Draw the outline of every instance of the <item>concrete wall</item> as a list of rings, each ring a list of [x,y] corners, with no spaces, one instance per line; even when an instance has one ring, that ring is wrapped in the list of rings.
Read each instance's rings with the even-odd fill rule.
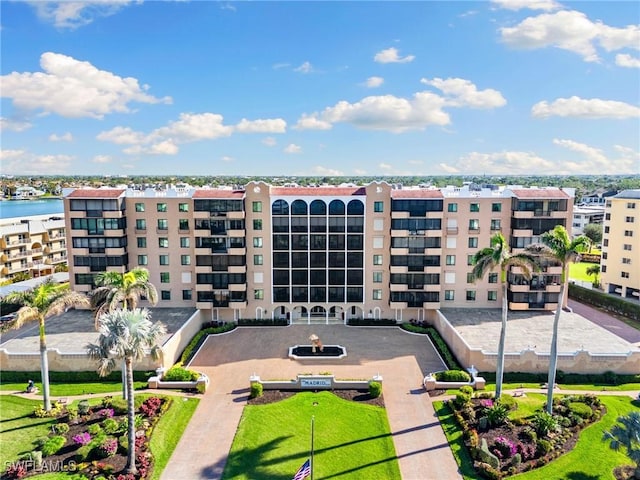
[[[640,352],[633,352],[617,354],[594,354],[584,350],[580,350],[573,353],[558,355],[557,369],[566,373],[587,374],[601,374],[607,371],[612,371],[618,374],[637,374],[640,370]],[[496,370],[497,360],[497,353],[488,353],[478,348],[471,348],[458,332],[448,321],[441,312],[438,311],[428,319],[444,339],[458,360],[465,368],[469,368],[473,365],[479,372],[491,372]],[[549,354],[537,352],[529,349],[514,353],[505,353],[505,372],[543,373],[548,371],[549,365]]]
[[[90,371],[96,371],[98,364],[96,360],[91,360],[86,353],[62,353],[57,349],[48,349],[49,371],[67,371],[71,372]],[[31,372],[40,370],[40,353],[10,353],[5,349],[0,349],[0,369],[9,371],[27,371]],[[143,360],[134,364],[134,370],[154,370],[161,364],[161,360],[153,360],[150,356],[146,356]]]
[[[177,362],[183,350],[197,333],[201,330],[203,323],[207,322],[208,320],[201,310],[196,310],[192,316],[183,324],[181,328],[172,335],[162,347],[162,351],[161,366],[165,368],[169,368]]]

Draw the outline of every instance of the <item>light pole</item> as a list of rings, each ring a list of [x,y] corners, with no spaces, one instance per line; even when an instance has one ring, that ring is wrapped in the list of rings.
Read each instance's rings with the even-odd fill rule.
[[[311,421],[311,441],[310,462],[310,476],[311,480],[315,479],[314,478],[314,417],[312,414]],[[314,406],[318,405],[314,402]]]

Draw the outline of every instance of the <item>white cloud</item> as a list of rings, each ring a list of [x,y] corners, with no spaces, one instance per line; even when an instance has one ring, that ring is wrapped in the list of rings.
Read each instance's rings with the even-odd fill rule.
[[[444,173],[451,174],[456,174],[460,173],[458,169],[456,167],[443,163],[439,163],[438,166]]]
[[[367,171],[363,169],[359,169],[358,168],[354,169],[354,174],[362,176],[367,174]]]
[[[393,166],[389,164],[384,163],[380,163],[378,166],[379,169],[383,171],[391,171],[393,170]]]
[[[242,133],[286,133],[286,121],[282,119],[259,119],[251,121],[243,118],[235,127],[235,131]]]
[[[276,139],[273,137],[265,137],[262,141],[263,144],[269,147],[272,147],[276,145],[277,143]]]
[[[496,175],[541,174],[547,174],[551,171],[558,173],[558,165],[551,161],[545,159],[532,152],[510,151],[505,151],[501,152],[488,153],[472,152],[460,158],[457,162],[446,164],[440,164],[440,168],[446,173],[475,174],[481,174],[490,173]]]
[[[140,86],[135,78],[124,78],[103,70],[98,69],[88,62],[79,61],[71,57],[51,52],[41,54],[40,64],[43,72],[21,73],[14,72],[0,77],[2,82],[2,96],[11,99],[16,108],[28,111],[38,111],[47,114],[53,113],[64,117],[75,118],[87,117],[101,119],[106,115],[114,112],[127,113],[131,111],[129,105],[133,102],[153,104],[160,103],[171,103],[171,97],[160,99],[146,93],[148,86]]]
[[[375,54],[374,59],[375,62],[386,64],[387,63],[407,63],[411,62],[415,59],[415,55],[408,55],[404,57],[399,57],[399,52],[396,48],[392,47],[381,51]]]
[[[52,24],[58,28],[65,28],[74,29],[91,23],[97,17],[103,17],[112,15],[132,3],[130,0],[104,0],[96,1],[85,0],[81,1],[58,1],[54,2],[46,1],[32,1],[27,3],[34,7],[39,18],[44,21]]]
[[[272,66],[273,69],[276,70],[289,67],[292,65],[290,63],[286,63],[282,62],[284,63],[277,63],[273,65]]]
[[[328,130],[332,128],[331,123],[317,118],[317,114],[310,114],[312,115],[303,114],[294,127],[296,129],[305,130]]]
[[[15,120],[3,117],[0,117],[0,131],[9,131],[20,132],[25,131],[31,128],[32,124],[28,122]]]
[[[615,61],[616,65],[623,67],[634,68],[640,68],[640,58],[632,56],[628,54],[616,54]]]
[[[564,139],[553,139],[554,144],[579,153],[583,155],[592,161],[601,164],[603,167],[608,160],[601,150],[595,148],[572,140]],[[596,170],[599,172],[602,170],[598,169]]]
[[[49,135],[49,140],[53,142],[71,142],[73,139],[71,132],[67,132],[61,135],[53,134]]]
[[[112,157],[108,155],[97,155],[91,160],[93,164],[94,163],[102,164],[109,163],[112,161]]]
[[[177,121],[171,122],[165,127],[159,128],[151,133],[149,137],[156,138],[160,138],[171,139],[177,143],[185,143],[200,140],[216,139],[217,138],[231,136],[234,127],[223,125],[223,116],[219,114],[209,113],[196,114],[186,113],[182,113]]]
[[[631,118],[640,116],[640,109],[639,107],[618,101],[597,99],[583,99],[577,96],[573,96],[569,98],[560,98],[550,103],[543,101],[536,103],[532,108],[532,116],[538,118],[546,118],[551,116],[570,117],[575,117],[593,119],[601,119],[605,118],[620,119]]]
[[[553,0],[493,0],[490,2],[499,8],[515,11],[523,9],[538,10],[550,11],[559,9],[562,6]]]
[[[370,77],[366,80],[365,85],[370,88],[375,88],[381,86],[384,82],[384,78],[376,76],[371,76],[373,77]]]
[[[149,155],[173,155],[177,154],[179,150],[177,145],[169,139],[164,141],[149,145],[137,145],[124,149],[123,152],[127,154],[134,155],[142,154]]]
[[[112,130],[102,132],[98,134],[96,138],[101,141],[106,141],[121,145],[129,145],[143,143],[146,141],[145,135],[143,133],[134,131],[128,127],[122,127],[118,126],[113,128]]]
[[[295,154],[302,153],[302,148],[298,145],[292,143],[286,146],[283,151],[288,154]]]
[[[629,148],[616,145],[613,147],[621,156],[617,158],[612,158],[608,156],[600,149],[576,141],[563,139],[553,139],[554,144],[579,154],[581,157],[570,162],[564,160],[558,163],[566,170],[568,165],[575,165],[574,169],[578,169],[582,171],[593,171],[602,174],[634,174],[638,172],[640,153]]]
[[[313,170],[314,174],[318,175],[319,176],[344,176],[344,172],[340,170],[325,167],[321,166],[314,166],[312,170]]]
[[[524,20],[514,27],[505,27],[500,29],[502,40],[507,44],[515,48],[534,49],[549,47],[555,47],[573,52],[582,56],[585,61],[590,62],[600,61],[595,45],[596,42],[607,51],[611,51],[626,48],[640,48],[640,26],[632,25],[622,28],[608,26],[599,21],[594,23],[582,12],[570,10],[529,17]]]
[[[507,102],[499,91],[492,89],[478,90],[475,84],[467,80],[459,78],[449,78],[445,79],[437,78],[430,80],[426,78],[421,78],[421,83],[432,86],[442,91],[447,98],[447,105],[458,107],[467,107],[485,109],[500,107],[504,106]]]
[[[66,155],[37,155],[31,152],[24,150],[0,150],[0,160],[2,164],[2,173],[9,175],[30,175],[34,174],[41,175],[49,175],[65,173],[70,173],[69,170],[73,157]]]
[[[310,62],[306,61],[304,63],[294,69],[295,72],[299,72],[305,74],[310,73],[314,70]]]
[[[233,157],[229,156],[222,156],[220,160],[226,163],[230,163],[235,161],[235,159]]]

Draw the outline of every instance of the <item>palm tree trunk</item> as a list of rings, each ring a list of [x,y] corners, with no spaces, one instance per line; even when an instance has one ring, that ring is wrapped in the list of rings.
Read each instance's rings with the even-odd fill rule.
[[[135,423],[135,406],[133,394],[133,374],[132,367],[133,363],[131,357],[125,357],[126,373],[126,386],[128,394],[127,402],[128,414],[128,451],[126,472],[134,474],[137,474],[137,468],[135,462],[135,440],[136,436]]]
[[[498,350],[496,377],[496,388],[495,399],[498,400],[502,393],[502,389],[504,369],[504,354],[506,337],[508,304],[507,295],[507,284],[503,279],[502,284],[502,310],[501,329]]]
[[[44,318],[39,318],[39,334],[40,344],[41,366],[41,377],[43,388],[43,394],[44,408],[47,412],[51,410],[49,379],[48,356],[47,351]]]
[[[560,289],[559,300],[554,318],[552,337],[550,351],[550,358],[548,378],[548,386],[546,411],[550,414],[552,413],[553,403],[553,394],[556,376],[557,360],[557,351],[558,333],[559,321],[562,309],[562,299],[564,295],[565,287],[565,283],[563,282]]]

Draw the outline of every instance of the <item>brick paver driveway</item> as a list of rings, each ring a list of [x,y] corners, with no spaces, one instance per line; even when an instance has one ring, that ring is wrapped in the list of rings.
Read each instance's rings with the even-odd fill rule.
[[[239,328],[227,334],[210,336],[189,366],[210,376],[211,383],[162,476],[162,480],[197,479],[220,479],[249,390],[249,377],[254,373],[265,379],[295,378],[297,374],[330,371],[339,378],[369,378],[379,373],[383,378],[383,389],[387,410],[403,480],[453,480],[461,477],[429,398],[422,388],[422,378],[427,373],[443,369],[441,360],[426,336],[408,334],[398,328],[362,328],[337,325]],[[297,361],[288,358],[288,347],[300,344],[309,344],[308,337],[315,332],[325,345],[339,344],[347,348],[347,357],[341,360],[311,360]]]

